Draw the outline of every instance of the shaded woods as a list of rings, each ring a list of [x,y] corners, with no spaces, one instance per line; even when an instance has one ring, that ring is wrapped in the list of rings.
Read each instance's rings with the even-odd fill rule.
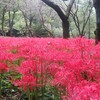
[[[93,38],[95,37],[94,34],[93,35],[96,25],[95,20],[96,18],[95,13],[93,9],[93,4],[92,0],[87,0],[83,2],[84,1],[78,0],[63,0],[59,1],[59,0],[54,1],[50,0],[36,0],[38,1],[30,0],[23,0],[19,2],[15,0],[11,0],[5,1],[1,0],[0,2],[1,8],[0,7],[1,12],[0,16],[1,22],[0,26],[1,30],[0,29],[0,34],[4,36],[14,36],[41,37],[61,37],[65,38],[81,36],[85,36],[89,38]],[[94,0],[94,6],[96,10],[97,18],[97,24],[98,23],[99,13],[99,6],[99,2],[98,0]],[[97,28],[96,35],[96,40],[99,41],[99,28]],[[99,27],[99,24],[96,26]]]

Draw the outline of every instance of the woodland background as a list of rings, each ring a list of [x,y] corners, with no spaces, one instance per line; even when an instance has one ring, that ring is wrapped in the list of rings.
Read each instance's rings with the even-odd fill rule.
[[[62,37],[62,27],[61,20],[55,11],[44,3],[43,2],[42,0],[0,0],[0,31],[1,35],[14,36],[20,36],[39,37]],[[74,0],[74,2],[72,8],[70,12],[69,18],[68,20],[70,25],[69,30],[71,38],[72,37],[83,35],[89,38],[94,38],[94,32],[96,28],[96,20],[95,9],[93,8],[93,4],[92,0]],[[50,0],[52,1],[60,7],[64,14],[67,14],[67,9],[69,5],[70,0]]]

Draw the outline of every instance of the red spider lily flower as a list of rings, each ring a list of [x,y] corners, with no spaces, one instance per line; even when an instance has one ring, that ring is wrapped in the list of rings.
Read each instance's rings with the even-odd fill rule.
[[[23,62],[22,61],[20,68],[19,66],[18,71],[20,74],[27,75],[31,75],[29,74],[34,75],[32,74],[36,73],[36,64],[34,60],[27,60]]]
[[[93,83],[89,83],[85,81],[82,82],[78,84],[78,85],[74,87],[72,94],[71,93],[70,97],[71,95],[70,100],[100,100],[100,84]]]
[[[72,38],[68,39],[54,38],[56,39],[48,38],[0,38],[1,39],[0,48],[0,61],[6,62],[7,60],[12,61],[12,66],[17,66],[17,71],[22,75],[21,79],[14,82],[14,84],[22,88],[26,91],[28,87],[31,90],[36,87],[39,86],[53,86],[57,88],[61,92],[63,100],[66,100],[66,98],[70,100],[99,100],[100,94],[100,43],[96,46],[94,45],[95,43],[93,39],[87,39],[84,37],[82,38]],[[20,64],[16,65],[16,61],[18,61],[18,59],[21,59]],[[10,66],[10,70],[11,72],[11,68]],[[38,82],[35,81],[38,80]]]
[[[2,63],[0,63],[0,74],[2,74],[6,72],[8,72],[8,66],[6,64]]]
[[[35,89],[33,88],[37,86],[36,82],[36,78],[30,75],[31,76],[27,75],[26,75],[24,76],[19,80],[16,80],[14,83],[15,86],[19,86],[21,88],[25,91],[27,91],[27,89],[31,90]]]

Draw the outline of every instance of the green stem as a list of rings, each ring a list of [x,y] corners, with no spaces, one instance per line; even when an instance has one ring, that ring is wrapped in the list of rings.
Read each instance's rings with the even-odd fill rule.
[[[29,87],[27,87],[27,91],[26,95],[28,96],[28,100],[31,100],[31,93]]]
[[[38,86],[38,66],[36,62],[36,83]],[[38,99],[38,87],[36,86],[35,96],[36,100]]]
[[[44,85],[43,82],[44,84],[43,73],[43,65],[41,60],[41,79],[42,91],[42,100],[44,100],[44,94],[45,86],[42,85]]]
[[[2,94],[2,74],[0,74],[0,98]]]

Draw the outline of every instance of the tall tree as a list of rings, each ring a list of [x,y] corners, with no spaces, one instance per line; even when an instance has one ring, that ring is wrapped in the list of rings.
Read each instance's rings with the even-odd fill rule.
[[[93,3],[89,0],[88,0],[81,2],[78,0],[76,0],[73,6],[73,8],[71,12],[71,16],[73,19],[73,21],[78,31],[77,34],[82,37],[83,36],[87,35],[86,33],[88,32],[86,31],[87,29],[86,30],[87,27],[88,22],[89,24],[88,28],[90,26],[90,22],[88,21],[90,21],[90,17],[93,10],[92,11],[93,5]],[[88,35],[89,34],[89,39],[90,37],[90,29],[89,31]]]
[[[97,23],[96,21],[97,26],[96,33],[95,32],[96,38],[96,43],[97,45],[99,41],[100,43],[100,0],[93,0],[95,9],[96,11],[96,15]]]
[[[63,28],[63,38],[69,38],[70,37],[70,33],[69,33],[69,22],[68,19],[69,19],[70,11],[71,11],[72,6],[75,0],[70,0],[69,4],[66,11],[66,14],[62,11],[62,9],[59,7],[60,6],[49,0],[42,0],[46,4],[55,10],[62,21],[62,28]],[[65,0],[62,0],[65,1]],[[67,1],[67,0],[66,1]]]

